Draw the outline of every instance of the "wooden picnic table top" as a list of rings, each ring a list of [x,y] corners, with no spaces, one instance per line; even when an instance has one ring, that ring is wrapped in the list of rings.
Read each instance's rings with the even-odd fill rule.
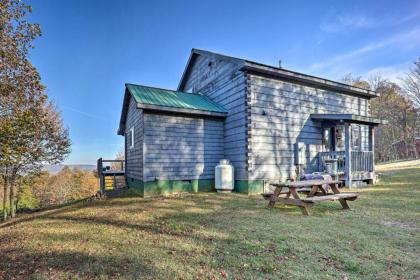
[[[269,184],[275,187],[284,187],[301,188],[315,186],[320,186],[326,184],[335,184],[339,183],[339,181],[333,180],[307,180],[303,181],[287,182],[273,183]]]

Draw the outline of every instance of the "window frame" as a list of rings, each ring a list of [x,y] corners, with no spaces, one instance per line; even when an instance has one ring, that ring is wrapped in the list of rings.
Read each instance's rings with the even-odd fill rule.
[[[134,126],[130,128],[127,134],[128,140],[128,148],[134,148]]]
[[[357,151],[362,151],[362,126],[357,124],[356,125],[352,125],[351,138],[351,146],[352,150]]]

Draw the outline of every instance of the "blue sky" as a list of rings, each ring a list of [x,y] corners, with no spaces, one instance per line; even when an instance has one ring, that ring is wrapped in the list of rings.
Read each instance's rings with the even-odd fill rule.
[[[44,0],[30,2],[34,8],[29,20],[41,24],[43,36],[36,40],[36,47],[31,54],[31,60],[40,72],[50,98],[56,102],[63,115],[65,125],[69,128],[72,141],[72,153],[65,163],[72,164],[93,164],[98,157],[111,158],[123,147],[123,138],[116,135],[121,109],[125,82],[135,83],[175,89],[177,85],[192,48],[199,48],[274,65],[281,59],[284,68],[332,79],[338,80],[348,73],[358,76],[368,76],[378,72],[395,81],[406,72],[416,58],[420,56],[420,1],[229,1],[145,1]]]

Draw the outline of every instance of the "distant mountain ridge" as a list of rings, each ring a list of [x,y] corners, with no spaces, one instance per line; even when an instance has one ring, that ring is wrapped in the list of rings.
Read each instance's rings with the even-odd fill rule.
[[[43,168],[43,170],[47,171],[52,174],[56,174],[62,170],[65,166],[67,166],[71,169],[79,169],[83,171],[89,171],[96,170],[96,165],[86,164],[61,164],[59,165],[45,165]]]

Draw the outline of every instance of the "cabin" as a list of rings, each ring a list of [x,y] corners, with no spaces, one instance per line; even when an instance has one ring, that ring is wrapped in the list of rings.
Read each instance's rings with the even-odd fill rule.
[[[326,171],[326,161],[333,159],[337,161],[337,177],[348,186],[356,186],[361,182],[372,184],[375,180],[374,151],[374,128],[383,121],[370,116],[369,100],[378,96],[376,92],[325,79],[251,61],[193,48],[176,91],[172,90],[126,83],[118,134],[125,137],[125,174],[127,186],[136,190],[143,196],[152,196],[178,192],[214,191],[215,167],[221,159],[228,159],[233,166],[235,175],[234,191],[247,194],[258,194],[266,191],[269,181],[279,181],[298,180],[301,174]]]

